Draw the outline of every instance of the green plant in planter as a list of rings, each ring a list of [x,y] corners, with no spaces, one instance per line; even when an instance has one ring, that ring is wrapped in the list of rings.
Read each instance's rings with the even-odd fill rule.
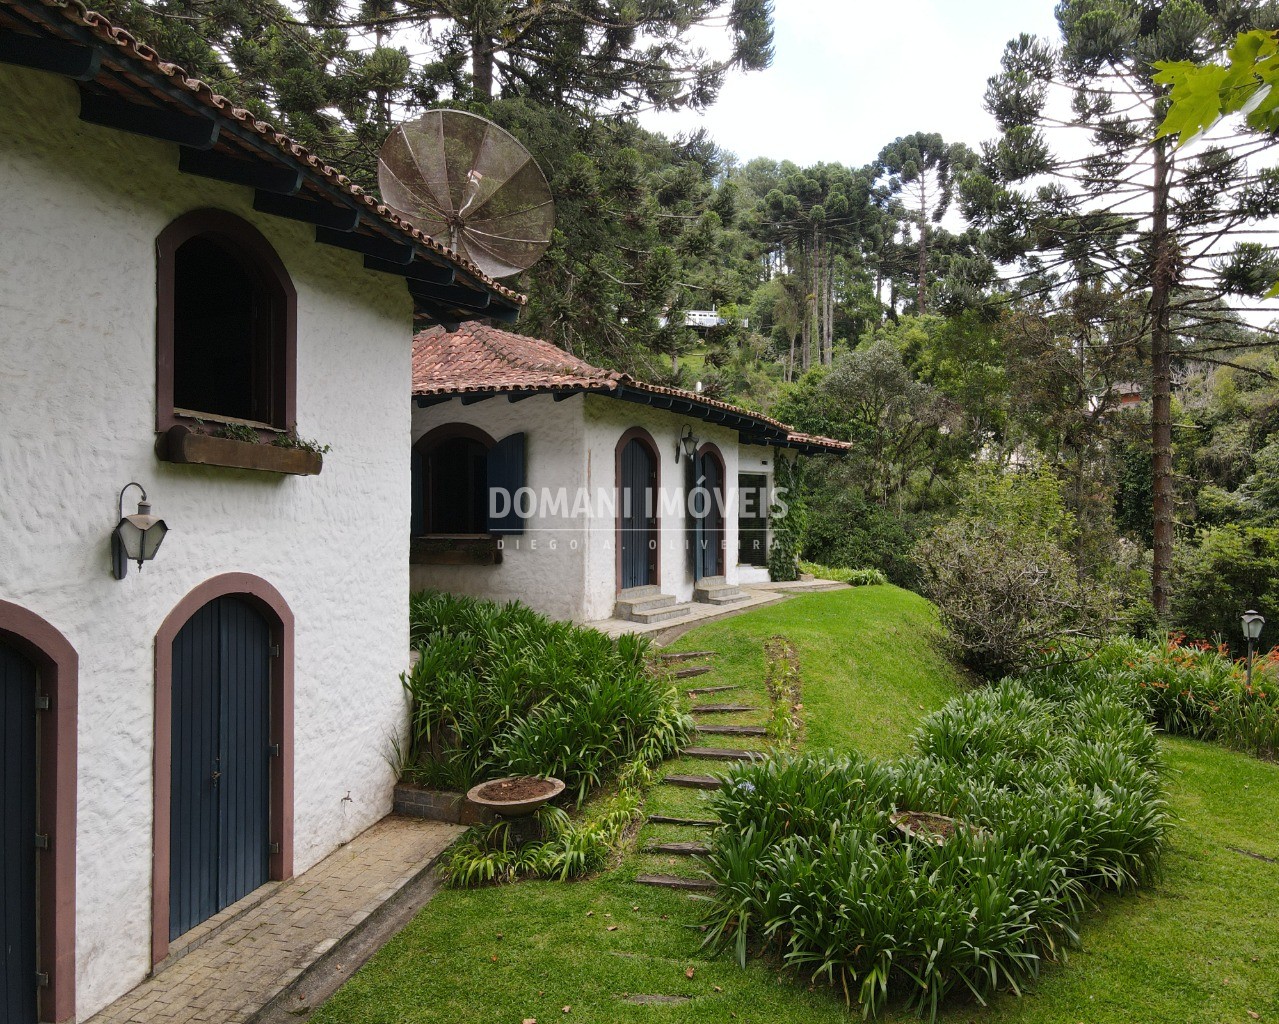
[[[257,430],[245,424],[225,423],[218,427],[212,436],[254,444],[260,443],[261,439]]]
[[[306,438],[298,434],[296,425],[292,425],[287,431],[276,434],[271,442],[276,447],[306,451],[319,455],[328,454],[332,449],[330,444],[322,444],[314,439]]]

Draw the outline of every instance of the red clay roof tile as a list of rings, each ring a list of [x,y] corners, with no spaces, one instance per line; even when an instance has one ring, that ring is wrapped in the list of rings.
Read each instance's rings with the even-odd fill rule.
[[[61,14],[68,22],[89,29],[99,41],[111,47],[120,72],[139,82],[144,82],[147,76],[188,91],[217,118],[233,121],[304,165],[306,171],[329,186],[338,189],[408,242],[437,254],[510,301],[523,305],[527,297],[497,283],[468,260],[421,232],[300,144],[213,91],[206,83],[188,76],[182,67],[164,60],[154,49],[77,0],[6,0],[5,6],[16,12],[45,8]],[[45,27],[25,17],[30,27]]]
[[[451,333],[438,326],[421,332],[413,340],[413,395],[419,397],[448,397],[466,394],[575,391],[615,394],[622,388],[681,399],[707,411],[717,410],[750,420],[774,436],[773,444],[783,440],[802,447],[841,452],[851,449],[849,443],[799,432],[773,418],[695,392],[651,384],[622,373],[597,367],[543,340],[511,333],[473,320]]]

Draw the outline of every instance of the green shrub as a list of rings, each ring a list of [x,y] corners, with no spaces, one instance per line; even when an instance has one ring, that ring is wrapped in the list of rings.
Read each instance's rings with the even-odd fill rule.
[[[896,509],[871,500],[837,467],[825,467],[812,486],[809,498],[809,523],[803,546],[804,557],[816,563],[832,566],[864,566],[880,569],[891,582],[909,589],[918,588],[919,573],[910,553],[917,539],[912,522]]]
[[[1266,615],[1279,615],[1279,528],[1229,525],[1204,531],[1196,546],[1183,545],[1178,549],[1177,583],[1174,594],[1173,619],[1178,628],[1197,639],[1216,641],[1223,638],[1238,650],[1242,643],[1239,617],[1245,609],[1255,609]]]
[[[1113,615],[1116,596],[1104,580],[1082,578],[1067,549],[1078,528],[1061,495],[1061,485],[1047,468],[1030,472],[1002,473],[988,468],[975,473],[954,517],[938,525],[915,549],[924,594],[933,601],[963,663],[987,679],[997,679],[1038,663],[1045,643],[1077,635],[1104,635]]]
[[[798,562],[808,525],[807,506],[802,494],[803,471],[799,463],[779,457],[775,463],[776,484],[778,492],[768,511],[768,525],[771,538],[768,555],[767,565],[771,581],[793,581],[798,579]]]
[[[537,812],[545,837],[544,841],[522,844],[512,841],[509,823],[504,821],[472,828],[448,852],[441,862],[441,876],[447,885],[457,888],[513,882],[523,875],[565,881],[602,868],[641,808],[638,790],[623,788],[615,797],[586,819],[576,821],[559,808],[545,806]]]
[[[811,562],[800,561],[799,565],[800,571],[819,579],[845,583],[853,586],[886,585],[889,581],[883,572],[874,568],[862,568],[858,569],[826,566]]]
[[[1019,989],[1076,937],[1078,921],[1094,892],[1127,890],[1148,880],[1156,870],[1169,821],[1154,734],[1138,713],[1106,688],[1085,688],[1063,695],[1038,694],[1021,682],[1007,681],[957,699],[926,720],[914,739],[915,756],[891,764],[853,755],[796,757],[743,766],[731,772],[715,804],[724,825],[714,835],[707,869],[719,884],[706,921],[708,946],[732,946],[743,965],[752,945],[766,949],[813,982],[830,983],[869,1017],[897,997],[931,1020],[952,994],[969,994],[981,1001],[996,990]],[[901,835],[890,817],[898,809],[945,814],[962,823],[941,844]]]
[[[409,748],[401,770],[407,779],[422,785],[461,790],[490,778],[514,773],[560,777],[576,805],[624,767],[632,774],[660,761],[686,742],[694,727],[675,690],[648,670],[645,659],[649,641],[628,634],[614,640],[597,631],[550,620],[517,603],[499,606],[490,602],[425,591],[411,600],[411,641],[421,654],[417,665],[402,678],[411,699]]]
[[[1166,733],[1219,742],[1264,758],[1279,755],[1279,653],[1273,650],[1254,665],[1254,685],[1248,686],[1243,666],[1231,660],[1227,650],[1175,635],[1163,641],[1119,637],[1084,657],[1068,651],[1060,663],[1035,674],[1027,680],[1037,691],[1068,692],[1083,688],[1109,691],[1141,713],[1148,721]]]

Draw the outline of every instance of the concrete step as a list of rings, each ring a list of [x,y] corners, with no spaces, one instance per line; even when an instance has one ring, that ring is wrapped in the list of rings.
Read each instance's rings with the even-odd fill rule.
[[[690,678],[706,674],[712,670],[712,666],[706,665],[700,665],[696,666],[690,666],[674,670],[671,674],[672,678],[678,679],[683,678]]]
[[[705,704],[692,706],[690,710],[694,714],[746,713],[760,710],[757,706],[738,704]]]
[[[716,883],[707,879],[696,879],[665,875],[653,875],[646,874],[637,876],[636,882],[640,884],[673,889],[696,891],[712,891],[717,888]]]
[[[692,827],[717,827],[722,823],[717,819],[698,819],[658,815],[648,815],[647,822],[654,824],[663,824]]]
[[[763,760],[768,756],[766,752],[758,751],[735,750],[715,747],[686,747],[681,752],[682,756],[712,760],[731,761],[746,761]]]
[[[714,651],[696,651],[692,652],[674,652],[662,653],[657,656],[657,660],[667,663],[695,660],[716,657],[718,652]]]
[[[619,597],[615,604],[615,617],[629,618],[632,614],[653,611],[672,606],[676,603],[674,596],[659,593],[631,598]]]
[[[708,790],[719,790],[722,786],[722,780],[708,775],[687,775],[678,774],[665,776],[661,781],[667,784],[680,787]]]
[[[694,591],[694,601],[715,606],[723,606],[738,603],[749,599],[749,595],[737,590],[733,592],[724,591],[709,593],[702,591]]]
[[[691,610],[688,604],[666,606],[650,611],[633,611],[628,614],[621,614],[615,611],[615,617],[624,618],[644,624],[658,623],[682,618],[688,615]]]
[[[694,592],[694,601],[715,605],[725,605],[747,600],[749,596],[741,591],[737,585],[727,583],[723,576],[705,578],[697,583]]]
[[[642,852],[649,854],[664,854],[684,856],[700,856],[709,853],[709,848],[706,844],[699,842],[669,842],[655,844],[645,847]]]
[[[767,736],[766,727],[750,725],[703,725],[696,728],[696,733],[704,735],[758,736]]]
[[[720,685],[704,687],[689,688],[685,692],[688,696],[706,695],[731,691],[741,688],[739,684],[729,684],[725,685]]]
[[[618,592],[617,600],[634,600],[657,595],[661,593],[660,587],[656,585],[647,585],[624,589]]]

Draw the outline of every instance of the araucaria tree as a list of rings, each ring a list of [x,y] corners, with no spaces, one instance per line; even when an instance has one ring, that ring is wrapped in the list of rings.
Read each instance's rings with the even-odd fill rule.
[[[964,143],[946,143],[938,133],[916,133],[895,139],[879,153],[877,166],[889,194],[901,198],[906,220],[914,225],[917,231],[916,310],[921,317],[927,310],[927,293],[929,277],[929,239],[935,225],[939,225],[951,207],[956,182],[976,164],[976,155]]]
[[[458,71],[469,67],[469,88],[449,98],[482,102],[516,96],[589,114],[599,108],[705,106],[713,102],[729,69],[764,69],[772,60],[772,0],[416,0],[308,0],[316,27],[379,32],[379,45],[391,45],[390,38],[411,40],[426,51],[422,68],[456,84]],[[715,59],[696,42],[695,27],[709,25],[726,27],[732,43],[729,55]]]
[[[1276,6],[1256,0],[1063,0],[1055,11],[1062,36],[1055,46],[1025,35],[1007,45],[1001,74],[991,79],[986,100],[1002,134],[984,148],[980,171],[965,179],[962,198],[965,215],[984,228],[991,256],[1017,268],[1014,290],[1059,303],[1077,289],[1105,285],[1121,297],[1139,300],[1143,313],[1125,334],[1109,336],[1107,344],[1133,347],[1149,366],[1154,529],[1153,606],[1161,617],[1169,611],[1174,538],[1171,390],[1175,362],[1190,357],[1203,362],[1230,362],[1232,350],[1257,340],[1241,341],[1237,326],[1243,296],[1263,294],[1270,281],[1257,270],[1258,248],[1246,234],[1279,211],[1279,173],[1247,163],[1261,141],[1248,135],[1202,143],[1191,153],[1175,151],[1172,139],[1156,137],[1167,108],[1166,87],[1156,82],[1156,61],[1202,60],[1220,52],[1241,29],[1275,22]]]

